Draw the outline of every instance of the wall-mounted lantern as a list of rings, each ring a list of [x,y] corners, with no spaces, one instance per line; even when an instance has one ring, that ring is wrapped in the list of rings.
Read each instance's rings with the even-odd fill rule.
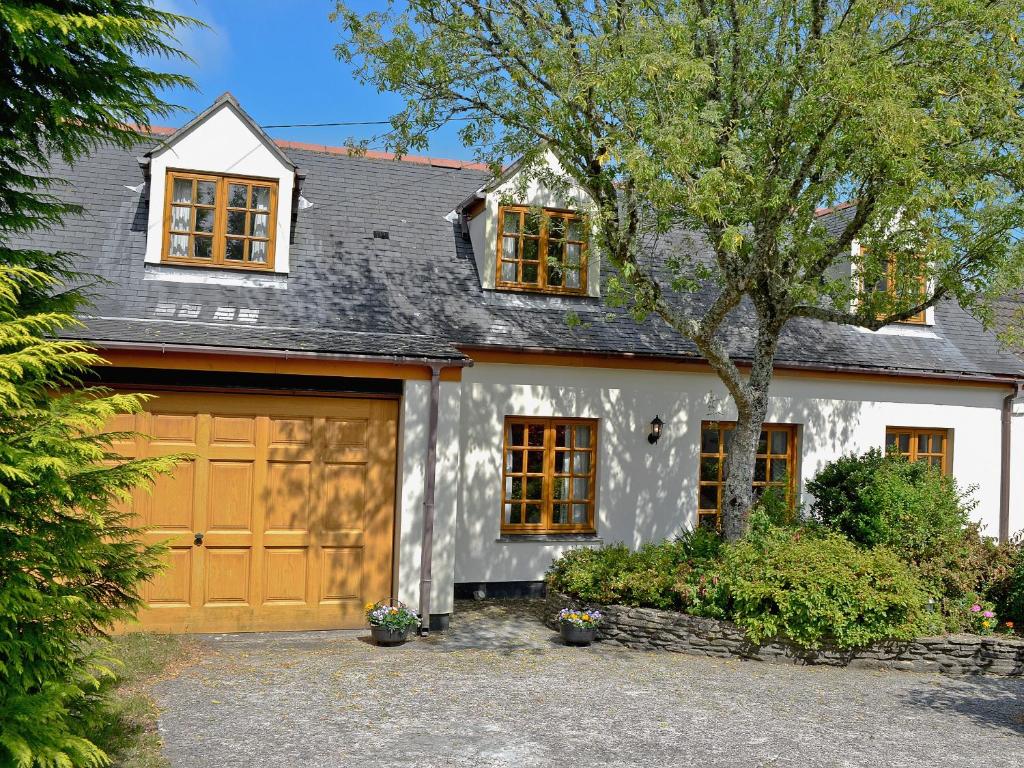
[[[649,443],[653,445],[658,442],[661,436],[664,422],[657,415],[651,422],[651,431],[647,438]]]

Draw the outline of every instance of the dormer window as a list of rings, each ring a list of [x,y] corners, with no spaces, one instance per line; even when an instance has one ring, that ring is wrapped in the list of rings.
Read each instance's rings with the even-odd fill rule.
[[[514,206],[504,206],[499,209],[499,221],[496,288],[503,289],[569,294],[586,294],[587,252],[583,218],[575,212]]]
[[[274,267],[274,245],[278,181],[216,174],[199,174],[171,170],[167,172],[163,262],[235,268],[270,270]]]
[[[904,303],[923,301],[927,293],[927,279],[922,260],[916,257],[908,256],[898,257],[888,256],[885,261],[882,273],[874,283],[866,286],[866,292],[886,294],[891,302]],[[926,311],[922,311],[900,322],[911,324],[927,324]],[[907,286],[899,281],[914,280],[919,287],[919,295],[907,295]],[[880,313],[880,318],[888,313]],[[861,249],[862,255],[867,251]]]

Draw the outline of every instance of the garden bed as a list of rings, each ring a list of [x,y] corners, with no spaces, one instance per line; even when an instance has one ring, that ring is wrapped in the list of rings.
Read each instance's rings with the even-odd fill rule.
[[[556,615],[563,607],[598,608],[604,615],[598,638],[631,648],[649,650],[661,650],[713,657],[736,658],[778,663],[876,668],[961,675],[990,674],[1004,676],[1024,676],[1024,639],[1005,635],[984,636],[964,634],[918,638],[914,641],[879,643],[861,649],[839,649],[826,646],[816,649],[806,649],[784,641],[772,641],[757,645],[749,641],[742,628],[730,622],[688,615],[677,611],[615,605],[586,605],[568,596],[550,590],[546,599],[545,622],[554,628]]]

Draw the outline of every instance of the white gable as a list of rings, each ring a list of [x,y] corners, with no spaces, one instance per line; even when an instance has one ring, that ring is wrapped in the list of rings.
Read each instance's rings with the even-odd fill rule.
[[[295,170],[280,150],[246,117],[232,97],[226,96],[218,100],[211,109],[177,132],[150,153],[150,185],[146,256],[146,263],[160,263],[163,240],[165,191],[167,170],[176,170],[245,176],[276,180],[278,187],[274,271],[286,274],[289,270],[289,245]]]

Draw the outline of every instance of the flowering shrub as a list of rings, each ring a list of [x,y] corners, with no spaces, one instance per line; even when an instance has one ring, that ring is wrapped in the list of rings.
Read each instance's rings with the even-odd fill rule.
[[[969,610],[969,630],[977,634],[986,635],[994,633],[999,623],[994,612],[993,607],[990,603],[985,602],[972,604]]]
[[[369,602],[366,606],[366,615],[369,625],[373,627],[380,627],[399,632],[410,629],[418,625],[420,621],[417,613],[403,604],[390,605],[379,602],[375,604]]]
[[[599,625],[603,617],[600,611],[596,610],[578,610],[567,608],[561,610],[558,616],[558,622],[568,624],[578,629],[596,629]]]

